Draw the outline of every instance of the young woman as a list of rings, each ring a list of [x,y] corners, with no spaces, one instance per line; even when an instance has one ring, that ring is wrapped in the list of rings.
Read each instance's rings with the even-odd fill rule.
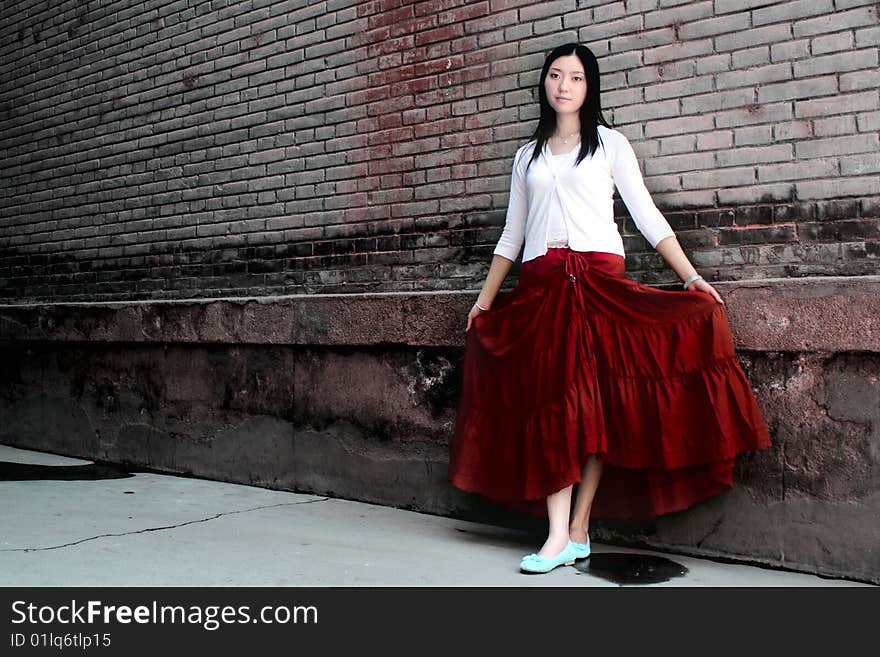
[[[538,87],[540,119],[532,140],[520,147],[514,156],[508,212],[485,283],[467,319],[463,384],[450,455],[449,478],[457,488],[482,495],[503,506],[548,516],[549,536],[539,552],[524,556],[519,567],[526,572],[545,572],[589,555],[589,518],[647,519],[682,509],[732,488],[735,455],[770,446],[768,430],[735,353],[723,300],[718,292],[696,272],[644,185],[636,156],[626,136],[609,126],[602,116],[598,64],[588,47],[572,43],[555,48],[545,60]],[[616,186],[637,228],[682,280],[684,291],[660,290],[626,278],[623,242],[613,215],[613,191]],[[506,295],[497,293],[524,245],[517,287]],[[572,487],[577,482],[577,493],[572,510]]]

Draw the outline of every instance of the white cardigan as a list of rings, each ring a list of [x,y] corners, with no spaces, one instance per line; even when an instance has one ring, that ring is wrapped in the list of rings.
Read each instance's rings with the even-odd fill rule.
[[[613,215],[613,191],[616,186],[638,229],[653,248],[665,237],[674,235],[672,228],[657,208],[644,184],[635,153],[627,138],[619,131],[599,125],[600,144],[593,156],[584,158],[577,167],[573,167],[580,144],[566,156],[553,156],[546,144],[540,156],[531,165],[526,174],[526,165],[536,145],[535,139],[520,147],[514,157],[510,193],[505,225],[494,252],[514,262],[525,242],[522,261],[526,262],[547,252],[548,231],[561,223],[565,230],[553,230],[555,237],[567,233],[569,248],[578,251],[602,251],[625,255],[622,239]]]

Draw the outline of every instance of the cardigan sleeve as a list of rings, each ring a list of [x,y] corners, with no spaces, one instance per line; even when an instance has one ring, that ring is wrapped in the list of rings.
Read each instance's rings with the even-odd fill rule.
[[[525,228],[528,211],[528,201],[523,163],[525,150],[522,146],[515,155],[511,176],[509,200],[504,227],[493,254],[502,256],[512,261],[516,260],[522,247],[525,236]]]
[[[663,239],[675,234],[670,225],[654,203],[644,183],[635,152],[626,136],[615,130],[614,156],[612,160],[612,175],[614,182],[638,229],[653,248]]]

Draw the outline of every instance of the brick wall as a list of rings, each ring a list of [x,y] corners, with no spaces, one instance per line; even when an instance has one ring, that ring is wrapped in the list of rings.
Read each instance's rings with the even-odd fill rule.
[[[717,0],[381,1],[11,0],[0,7],[0,302],[463,289],[480,287],[504,220],[512,155],[536,125],[535,87],[545,52],[564,41],[581,40],[600,57],[607,119],[633,141],[651,190],[693,262],[708,280],[877,273],[880,250],[880,97],[878,4],[853,0]],[[636,231],[618,202],[630,277],[663,285],[678,279]]]

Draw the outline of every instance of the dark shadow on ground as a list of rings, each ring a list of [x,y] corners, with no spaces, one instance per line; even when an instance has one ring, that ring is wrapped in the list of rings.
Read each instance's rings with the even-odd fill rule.
[[[98,462],[89,464],[69,466],[52,466],[0,461],[0,481],[56,480],[92,480],[125,478],[132,477],[135,475],[118,464]]]

